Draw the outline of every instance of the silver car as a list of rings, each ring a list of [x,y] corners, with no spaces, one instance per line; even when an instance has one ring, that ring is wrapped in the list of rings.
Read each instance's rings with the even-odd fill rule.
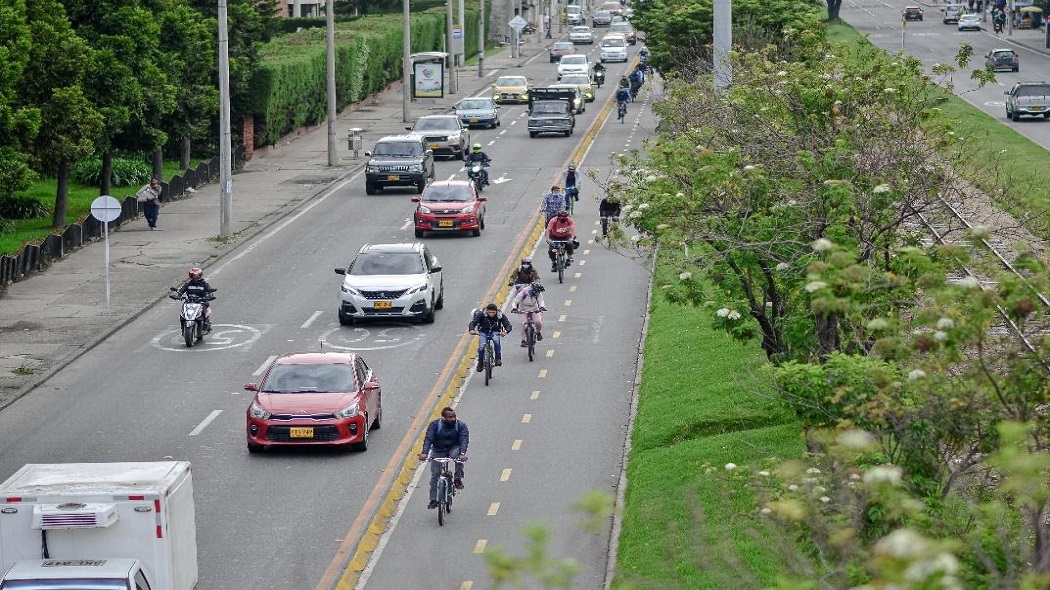
[[[569,36],[569,40],[575,44],[594,44],[594,35],[591,27],[581,25],[579,26],[574,26],[570,29]]]
[[[495,128],[500,126],[499,105],[489,96],[465,98],[457,105],[456,115],[466,128],[477,126]]]
[[[456,115],[430,115],[419,118],[413,127],[405,127],[414,135],[423,136],[428,148],[436,155],[447,155],[455,159],[465,159],[470,142],[470,134]]]
[[[346,268],[335,268],[335,273],[344,276],[340,288],[338,318],[341,325],[350,325],[365,318],[388,319],[401,319],[418,318],[424,323],[433,323],[436,310],[443,307],[443,289],[442,268],[438,260],[424,243],[365,244]]]

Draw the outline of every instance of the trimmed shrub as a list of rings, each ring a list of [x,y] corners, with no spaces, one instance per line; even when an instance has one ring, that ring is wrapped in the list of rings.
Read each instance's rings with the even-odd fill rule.
[[[0,216],[0,235],[4,235],[14,232],[15,226],[13,222]]]
[[[0,197],[0,218],[4,218],[8,220],[17,219],[32,219],[45,217],[51,215],[52,211],[52,207],[34,198],[28,197],[8,196],[6,197]]]
[[[139,186],[148,183],[152,175],[152,168],[150,164],[141,160],[122,158],[114,158],[112,166],[113,171],[112,186],[126,187]],[[70,169],[71,178],[82,184],[90,186],[99,186],[102,168],[102,160],[97,158],[78,162]]]

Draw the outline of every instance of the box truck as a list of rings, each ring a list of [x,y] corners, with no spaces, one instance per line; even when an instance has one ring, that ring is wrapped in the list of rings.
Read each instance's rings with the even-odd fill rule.
[[[190,463],[182,461],[49,464],[27,464],[0,485],[0,590],[46,590],[60,588],[88,588],[103,590],[191,590],[196,587],[198,574],[194,507]]]

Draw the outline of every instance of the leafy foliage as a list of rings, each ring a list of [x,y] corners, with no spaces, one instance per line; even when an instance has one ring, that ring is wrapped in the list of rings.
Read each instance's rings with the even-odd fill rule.
[[[5,197],[0,197],[0,218],[5,218],[10,220],[17,219],[31,219],[49,216],[52,210],[45,204],[37,199],[29,197],[23,197],[7,196]]]
[[[150,181],[152,173],[151,165],[140,159],[114,158],[112,162],[112,181],[115,186],[139,186]],[[79,161],[72,166],[70,172],[72,178],[83,184],[96,186],[100,183],[102,171],[102,161],[98,158]]]

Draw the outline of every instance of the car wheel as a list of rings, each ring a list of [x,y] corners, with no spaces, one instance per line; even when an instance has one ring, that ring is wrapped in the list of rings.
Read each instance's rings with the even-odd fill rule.
[[[535,138],[537,135],[537,133],[535,132],[530,131],[529,134],[530,138]]]
[[[434,309],[443,309],[444,305],[443,299],[444,295],[443,290],[443,281],[439,288],[439,295],[437,300],[434,305]]]
[[[248,452],[253,454],[260,453],[264,451],[264,446],[256,444],[248,443],[247,448]]]
[[[480,229],[485,229],[485,219],[483,215],[479,220],[479,223]],[[1050,115],[1050,113],[1047,114]]]
[[[434,323],[435,319],[435,305],[432,303],[431,307],[421,316],[421,323],[426,324],[430,324]]]
[[[423,192],[428,182],[424,181],[420,181],[416,188],[417,188],[417,193],[420,194]]]
[[[375,183],[370,182],[366,182],[365,190],[367,195],[375,195],[378,187]]]
[[[416,229],[414,233],[416,238],[423,238],[424,236],[424,231],[422,230]]]
[[[354,321],[353,316],[345,314],[340,310],[338,313],[338,318],[340,325],[345,326],[349,326],[353,325]]]
[[[361,442],[351,444],[352,449],[359,452],[364,452],[368,450],[369,428],[368,426],[369,422],[369,418],[366,412],[364,422],[365,426],[363,429],[362,438]]]
[[[1012,71],[1014,72],[1018,72],[1019,70],[1019,66],[1015,67],[1014,67]]]
[[[382,398],[380,394],[376,415],[376,416],[371,425],[371,428],[376,430],[381,429],[382,425]]]
[[[1020,113],[1016,111],[1011,114],[1011,120],[1017,122],[1015,121],[1019,121],[1020,117]]]
[[[472,230],[472,236],[475,237],[480,237],[481,235],[481,229],[479,228],[477,229]]]

